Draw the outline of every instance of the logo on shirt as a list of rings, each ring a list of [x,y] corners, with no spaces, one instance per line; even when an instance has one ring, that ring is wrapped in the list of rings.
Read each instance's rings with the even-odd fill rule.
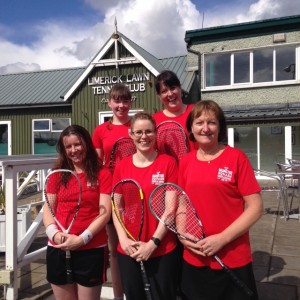
[[[222,181],[226,181],[227,182],[231,181],[233,172],[229,170],[228,171],[228,167],[223,168],[225,169],[219,169],[218,172],[217,178]]]
[[[157,174],[153,174],[152,177],[152,184],[157,185],[164,183],[165,176],[163,175],[165,174],[160,174],[160,172],[157,172]]]

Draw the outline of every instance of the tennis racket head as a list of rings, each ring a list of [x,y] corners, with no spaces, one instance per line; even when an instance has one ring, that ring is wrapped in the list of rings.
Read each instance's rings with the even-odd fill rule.
[[[195,209],[186,193],[178,185],[171,183],[163,183],[155,188],[152,192],[149,198],[149,204],[150,210],[154,217],[163,224],[170,230],[182,238],[189,240],[196,243],[205,237],[204,230],[200,218],[199,218]]]
[[[109,167],[111,171],[113,171],[117,163],[124,158],[134,154],[135,152],[136,154],[136,147],[133,141],[130,137],[123,137],[119,139],[113,145],[110,157],[110,163]]]
[[[141,237],[144,218],[144,198],[142,190],[139,184],[135,180],[131,179],[124,179],[115,184],[112,190],[111,196],[113,209],[116,216],[123,228],[127,232],[128,237],[135,241],[139,241]]]
[[[178,161],[187,153],[189,152],[189,147],[187,141],[186,135],[183,128],[178,122],[172,121],[165,121],[157,126],[157,138],[156,136],[157,144],[157,148],[160,153],[164,153],[174,157]]]
[[[52,171],[46,176],[44,190],[44,196],[51,214],[57,224],[63,232],[68,234],[77,216],[80,206],[82,190],[81,182],[76,173],[70,170],[64,169],[57,169]]]

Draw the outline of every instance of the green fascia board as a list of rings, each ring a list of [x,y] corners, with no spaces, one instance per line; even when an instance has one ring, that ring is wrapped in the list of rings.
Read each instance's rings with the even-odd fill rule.
[[[300,29],[300,15],[293,16],[280,18],[269,19],[251,22],[241,23],[208,28],[199,29],[186,31],[185,38],[185,42],[190,46],[194,45],[208,42],[213,41],[231,39],[235,39],[243,37],[247,37],[256,36],[272,33],[287,32]]]

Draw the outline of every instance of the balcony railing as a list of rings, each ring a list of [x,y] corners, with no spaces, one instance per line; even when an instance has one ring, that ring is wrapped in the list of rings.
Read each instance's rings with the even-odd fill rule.
[[[4,156],[0,158],[2,185],[5,191],[5,220],[6,224],[5,235],[6,235],[5,244],[6,253],[5,258],[5,269],[0,271],[0,284],[5,285],[4,294],[4,298],[12,300],[18,298],[18,285],[17,274],[18,269],[44,256],[45,256],[46,246],[29,253],[28,250],[42,225],[42,210],[40,210],[36,218],[33,220],[31,225],[19,243],[18,242],[17,209],[18,211],[18,199],[28,184],[34,182],[38,191],[42,191],[44,184],[44,180],[49,169],[52,168],[57,157],[52,155],[45,156],[41,155],[27,155],[25,156]],[[23,178],[22,183],[20,183],[20,174],[28,174],[27,178]],[[43,200],[41,198],[41,206]]]

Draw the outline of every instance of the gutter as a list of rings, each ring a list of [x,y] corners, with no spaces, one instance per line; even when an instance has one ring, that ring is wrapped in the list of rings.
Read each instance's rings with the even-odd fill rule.
[[[199,51],[195,51],[195,50],[189,48],[189,46],[187,46],[187,51],[198,56],[198,78],[199,84],[198,82],[199,86],[199,100],[201,100],[201,73],[202,75],[201,68],[201,53]]]

